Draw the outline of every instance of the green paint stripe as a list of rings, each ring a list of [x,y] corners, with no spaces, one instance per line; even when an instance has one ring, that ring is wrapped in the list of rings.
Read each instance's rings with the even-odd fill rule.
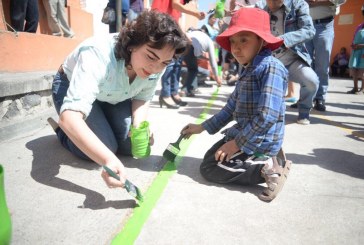
[[[170,178],[176,171],[179,165],[189,146],[193,140],[195,136],[193,136],[189,139],[181,142],[181,150],[174,162],[168,161],[152,183],[144,195],[144,202],[138,204],[141,206],[136,207],[133,213],[128,220],[121,232],[113,238],[112,244],[121,244],[126,245],[134,243],[141,231],[144,224],[147,220],[150,214],[154,208],[157,202],[161,196]],[[196,121],[196,123],[201,123],[205,120],[207,115],[219,92],[219,88],[217,88],[210,98],[203,111],[200,115]]]

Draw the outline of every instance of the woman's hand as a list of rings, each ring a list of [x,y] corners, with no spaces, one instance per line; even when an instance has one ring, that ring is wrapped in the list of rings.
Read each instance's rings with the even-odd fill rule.
[[[215,160],[219,162],[223,162],[226,158],[226,161],[229,161],[234,154],[240,150],[237,145],[235,141],[236,140],[230,140],[219,148],[215,153]]]
[[[181,132],[181,134],[183,134],[185,139],[191,138],[189,137],[194,134],[198,134],[204,131],[204,129],[201,124],[189,124],[183,128]]]
[[[120,177],[120,181],[116,179],[111,176],[103,169],[101,175],[106,184],[109,188],[124,187],[126,179],[126,175],[124,165],[119,161],[114,161],[116,162],[111,162],[106,164],[105,166],[106,166],[109,168]]]

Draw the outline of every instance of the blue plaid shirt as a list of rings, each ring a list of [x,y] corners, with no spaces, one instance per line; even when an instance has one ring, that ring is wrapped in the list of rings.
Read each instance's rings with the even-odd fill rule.
[[[237,123],[225,131],[226,136],[226,140],[234,139],[241,150],[247,154],[261,153],[272,156],[276,155],[282,146],[284,135],[285,113],[285,103],[284,98],[287,87],[287,80],[288,72],[280,61],[272,56],[271,50],[263,49],[253,60],[253,62],[243,71],[233,92],[228,99],[227,104],[215,115],[201,124],[209,134],[213,134],[217,132],[234,119]]]

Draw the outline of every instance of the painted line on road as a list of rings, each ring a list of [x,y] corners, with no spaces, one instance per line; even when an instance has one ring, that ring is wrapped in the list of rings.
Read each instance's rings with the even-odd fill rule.
[[[194,135],[189,139],[181,142],[181,150],[174,162],[168,161],[163,168],[158,174],[148,189],[144,194],[144,202],[139,204],[140,206],[134,208],[133,212],[127,221],[120,233],[116,235],[111,244],[121,244],[125,245],[129,244],[133,244],[139,235],[141,231],[143,226],[154,208],[157,202],[161,196],[164,190],[167,185],[170,178],[176,172],[179,165],[182,159],[187,151],[189,146],[195,137]],[[198,124],[202,123],[206,118],[208,113],[218,94],[220,88],[217,88],[215,92],[214,92],[204,108],[204,109],[197,119],[195,123]]]
[[[337,122],[332,120],[328,117],[323,115],[315,114],[317,115],[313,115],[316,117],[326,121],[331,125],[336,127],[350,134],[355,137],[359,138],[364,139],[364,134],[359,131],[356,131],[352,129],[348,126],[343,125],[343,123]]]

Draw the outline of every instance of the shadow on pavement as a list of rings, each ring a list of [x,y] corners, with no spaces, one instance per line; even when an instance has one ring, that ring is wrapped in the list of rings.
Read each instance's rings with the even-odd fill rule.
[[[314,153],[309,156],[305,155],[291,154],[287,153],[287,158],[291,160],[295,164],[299,164],[316,165],[328,170],[347,175],[355,178],[364,179],[364,160],[363,156],[347,151],[325,148],[313,149]]]
[[[53,136],[47,136],[41,137],[27,143],[26,147],[33,152],[33,158],[31,176],[35,181],[48,186],[84,195],[85,199],[83,203],[79,208],[87,208],[95,210],[108,208],[121,209],[133,208],[137,203],[133,200],[106,201],[103,195],[93,190],[88,189],[58,177],[59,172],[61,165],[66,165],[87,170],[95,170],[100,168],[97,164],[77,158],[63,148],[58,141],[55,135]]]
[[[260,195],[264,188],[264,186],[260,185],[252,185],[246,186],[234,184],[221,184],[210,182],[204,179],[200,173],[200,164],[202,161],[202,159],[189,157],[184,157],[178,165],[178,174],[184,175],[189,177],[198,183],[203,185],[220,187],[232,191],[237,191],[243,193],[250,193],[258,197],[259,193]]]

